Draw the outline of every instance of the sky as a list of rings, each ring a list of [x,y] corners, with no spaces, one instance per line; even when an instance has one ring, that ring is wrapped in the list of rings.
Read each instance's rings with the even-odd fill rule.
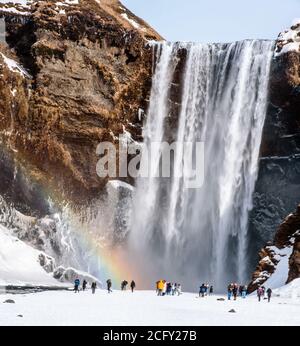
[[[279,32],[290,27],[293,19],[300,18],[300,0],[200,0],[120,0],[125,6],[138,16],[142,18],[147,22],[166,39],[170,41],[190,41],[206,43],[209,42],[230,42],[245,39],[276,39]]]

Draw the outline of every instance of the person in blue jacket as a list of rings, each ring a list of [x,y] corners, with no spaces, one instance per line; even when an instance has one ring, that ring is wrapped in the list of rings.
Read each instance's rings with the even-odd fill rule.
[[[74,282],[74,289],[75,293],[79,293],[79,290],[80,282],[79,278],[76,278]]]
[[[205,293],[207,289],[204,283],[200,286],[199,291],[199,297],[204,297],[205,295]]]

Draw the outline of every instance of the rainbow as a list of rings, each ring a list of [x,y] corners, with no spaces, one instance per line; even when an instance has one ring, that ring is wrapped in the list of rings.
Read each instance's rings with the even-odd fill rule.
[[[129,259],[128,255],[122,247],[118,246],[113,247],[106,245],[101,236],[101,226],[97,225],[93,225],[93,229],[90,228],[88,223],[84,222],[80,222],[80,215],[68,208],[68,204],[64,199],[61,193],[55,188],[53,188],[55,178],[51,179],[47,182],[41,181],[41,177],[36,170],[20,152],[14,153],[4,145],[1,149],[6,151],[9,156],[17,156],[17,167],[19,171],[33,183],[39,185],[39,195],[46,201],[50,201],[50,206],[52,203],[53,210],[62,208],[55,208],[58,206],[66,206],[61,209],[67,210],[65,218],[71,229],[72,237],[75,238],[79,248],[82,252],[86,251],[89,255],[89,262],[93,263],[92,268],[88,264],[82,269],[97,277],[105,287],[105,282],[108,278],[111,279],[115,288],[119,288],[122,280],[135,280],[139,288],[144,281],[141,273],[144,272],[135,261]]]

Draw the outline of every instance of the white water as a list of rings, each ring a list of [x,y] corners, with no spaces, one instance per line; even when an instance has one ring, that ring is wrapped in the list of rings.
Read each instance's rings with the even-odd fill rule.
[[[252,207],[252,197],[257,176],[259,151],[267,103],[269,72],[275,43],[269,41],[251,40],[229,44],[180,44],[162,43],[154,46],[157,62],[154,76],[149,109],[144,130],[145,143],[149,145],[152,141],[161,141],[171,137],[180,143],[205,141],[205,181],[203,187],[198,189],[185,189],[184,178],[140,178],[137,183],[137,188],[134,205],[130,243],[130,252],[137,263],[143,263],[141,269],[150,282],[162,277],[184,283],[185,287],[196,288],[200,282],[209,281],[221,290],[228,281],[237,280],[243,283],[247,278],[247,242],[248,214]],[[187,51],[184,76],[181,82],[181,105],[177,127],[172,129],[168,126],[170,118],[170,93],[176,68],[184,51]],[[181,147],[174,159],[174,172],[182,167],[184,152]],[[156,164],[151,166],[152,176],[159,171],[161,153],[158,148],[153,154]]]

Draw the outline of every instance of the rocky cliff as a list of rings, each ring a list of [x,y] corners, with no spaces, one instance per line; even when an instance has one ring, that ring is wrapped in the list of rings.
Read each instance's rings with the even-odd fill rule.
[[[149,25],[129,11],[118,0],[68,0],[56,1],[16,0],[12,2],[0,0],[0,221],[13,235],[53,259],[52,270],[56,278],[68,280],[79,274],[78,269],[88,270],[99,277],[99,267],[96,255],[105,245],[123,240],[126,233],[127,202],[132,189],[128,184],[117,182],[111,184],[96,174],[96,165],[99,158],[96,153],[97,145],[104,140],[119,146],[119,135],[124,134],[134,140],[141,140],[143,117],[150,93],[153,62],[152,48],[150,41],[163,39]],[[91,242],[89,233],[94,233]]]
[[[0,15],[5,31],[5,40],[0,47],[0,95],[1,177],[8,183],[2,185],[0,192],[5,194],[14,202],[33,209],[40,209],[38,190],[46,191],[54,199],[61,200],[65,199],[81,205],[98,196],[107,180],[98,178],[96,172],[97,159],[96,148],[100,141],[106,140],[117,144],[118,135],[128,131],[135,138],[140,139],[142,119],[138,116],[141,110],[146,108],[151,81],[152,63],[152,50],[147,44],[149,40],[157,40],[162,38],[142,20],[129,11],[118,0],[100,0],[33,1],[19,0],[12,4],[7,1],[0,3]],[[18,171],[18,184],[9,184]],[[21,184],[24,179],[30,180],[32,184]],[[27,193],[16,192],[27,190]]]
[[[295,22],[291,28],[279,34],[275,49],[275,54],[270,77],[270,103],[264,130],[261,151],[260,169],[254,199],[254,208],[251,216],[249,233],[251,248],[250,253],[254,253],[260,244],[269,244],[260,251],[260,261],[253,276],[252,289],[256,288],[258,283],[263,283],[271,274],[275,272],[279,262],[283,257],[290,256],[290,269],[286,268],[284,281],[288,282],[299,275],[299,256],[298,252],[299,248],[297,232],[300,228],[299,220],[300,180],[300,90],[300,23]],[[291,215],[290,213],[297,207],[297,211]],[[253,260],[251,265],[256,266]]]
[[[296,211],[288,216],[278,228],[273,241],[268,243],[259,253],[260,260],[255,272],[254,272],[249,289],[251,291],[255,290],[259,285],[263,285],[269,278],[276,274],[278,277],[279,282],[283,284],[288,283],[295,279],[300,277],[300,204]]]

